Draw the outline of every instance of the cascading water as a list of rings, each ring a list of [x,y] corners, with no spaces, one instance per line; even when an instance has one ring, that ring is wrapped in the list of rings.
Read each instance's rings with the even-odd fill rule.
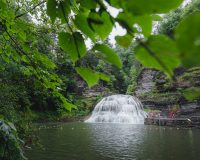
[[[140,101],[135,97],[128,95],[114,95],[103,98],[97,105],[96,105],[92,113],[91,117],[87,120],[84,122],[95,123],[123,123],[138,124],[142,124],[144,123],[144,119],[147,115],[147,114],[144,110],[143,112],[143,107]]]

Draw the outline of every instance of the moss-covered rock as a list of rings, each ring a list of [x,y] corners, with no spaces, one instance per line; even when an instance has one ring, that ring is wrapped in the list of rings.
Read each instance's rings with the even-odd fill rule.
[[[185,88],[197,86],[200,86],[200,67],[195,67],[193,68],[192,68],[188,70],[181,75],[177,78],[177,86],[181,88]]]
[[[195,101],[189,101],[184,97],[183,92],[186,88],[187,89],[194,87],[200,87],[200,67],[196,67],[187,70],[184,68],[178,68],[175,72],[175,81],[170,80],[168,77],[161,72],[156,70],[148,69],[147,68],[142,71],[140,75],[137,83],[138,85],[136,89],[135,95],[141,100],[144,106],[144,107],[154,109],[164,109],[173,108],[173,106],[177,106],[186,111],[187,112],[185,108],[189,111],[191,109],[196,109],[200,108],[200,97],[197,97]]]
[[[142,102],[145,107],[155,109],[159,109],[168,108],[169,106],[173,106],[175,104],[179,104],[181,99],[181,94],[178,92],[167,92],[165,93],[149,93],[144,95],[140,95],[139,98]]]

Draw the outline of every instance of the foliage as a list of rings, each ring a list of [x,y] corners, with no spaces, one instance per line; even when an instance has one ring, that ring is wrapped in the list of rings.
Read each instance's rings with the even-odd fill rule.
[[[164,2],[156,1],[151,2],[150,5],[146,5],[146,9],[143,4],[144,3],[146,4],[146,2],[137,2],[138,1],[130,2],[108,1],[107,0],[108,4],[106,4],[102,1],[88,2],[89,4],[85,6],[85,2],[74,1],[72,2],[63,1],[59,2],[50,0],[47,4],[47,13],[50,17],[53,23],[60,18],[60,24],[66,23],[67,25],[65,34],[64,32],[60,33],[60,38],[62,33],[62,38],[59,39],[61,46],[65,46],[65,51],[70,55],[77,52],[76,57],[72,58],[74,62],[80,58],[85,54],[85,49],[78,48],[84,45],[83,39],[88,37],[91,38],[94,43],[96,43],[96,38],[95,40],[94,33],[102,40],[106,38],[112,30],[113,24],[118,23],[127,30],[127,34],[125,38],[127,42],[123,45],[121,38],[117,36],[117,40],[121,45],[128,46],[125,44],[130,44],[131,38],[129,37],[135,37],[134,33],[142,33],[136,29],[132,27],[134,24],[138,24],[142,28],[142,32],[145,37],[149,36],[151,31],[152,21],[151,15],[154,14],[164,13],[178,6],[182,1],[180,0],[168,2],[165,4]],[[117,18],[112,17],[107,10],[108,5],[113,6],[117,8],[123,8],[123,12],[119,13]],[[165,63],[163,67],[161,60],[156,59],[158,64],[159,62],[158,69],[167,68]],[[64,40],[63,35],[70,37],[71,35],[72,39],[68,42],[66,40],[63,44]],[[175,65],[169,69],[164,69],[165,72],[169,74],[174,68]],[[80,34],[76,39],[75,34],[79,34],[77,32],[79,29],[85,37]],[[99,50],[99,44],[95,44],[93,48],[95,50]],[[109,49],[102,49],[101,47],[101,51],[108,56],[107,51]],[[72,50],[67,46],[69,42],[74,49]],[[149,51],[145,45],[142,45],[146,51],[149,53]],[[78,45],[81,37],[83,38],[81,41],[82,45]],[[84,23],[83,27],[80,25],[80,21]],[[71,10],[75,15],[70,16]],[[99,10],[94,11],[94,8],[98,8],[99,6]],[[83,77],[88,75],[80,74]],[[113,64],[117,62],[109,61]],[[147,23],[147,21],[149,25],[143,25]],[[53,14],[55,10],[56,14]],[[164,56],[168,58],[168,55]],[[128,16],[129,18],[124,19]],[[82,54],[79,53],[81,50]],[[117,66],[120,67],[120,65]]]
[[[0,157],[1,159],[16,160],[22,160],[26,159],[21,149],[21,145],[23,141],[22,141],[18,138],[17,131],[14,125],[10,122],[6,121],[2,119],[0,119]]]
[[[99,81],[100,86],[101,86],[105,87],[109,89],[113,92],[120,93],[126,93],[127,86],[131,83],[131,81],[132,75],[130,74],[131,68],[132,66],[134,69],[133,65],[137,67],[138,63],[134,58],[133,45],[126,49],[121,47],[117,45],[114,49],[115,53],[111,52],[107,53],[106,54],[116,54],[119,58],[120,56],[120,60],[119,62],[117,57],[116,57],[110,60],[116,62],[116,65],[110,65],[110,62],[106,60],[104,61],[105,54],[102,53],[98,51],[99,52],[92,50],[88,51],[84,57],[78,62],[81,63],[82,67],[81,68],[75,67],[79,69],[84,69],[80,71],[88,71],[95,73],[97,74],[95,75],[88,74],[88,78],[89,79],[85,80],[90,82],[90,77],[93,76],[93,80],[91,82],[94,81],[95,83],[95,76],[97,81]],[[109,51],[108,46],[112,46],[109,42],[105,42],[105,44],[100,46],[102,46]],[[117,68],[117,65],[121,65],[122,67],[121,69]],[[84,72],[80,73],[84,75]],[[104,72],[104,74],[101,73]],[[86,75],[85,78],[87,78]]]
[[[200,1],[198,0],[192,0],[190,3],[183,8],[179,7],[179,8],[173,11],[172,11],[164,16],[162,21],[160,22],[158,26],[158,31],[156,31],[160,34],[165,34],[172,38],[174,38],[174,35],[175,29],[181,20],[193,13],[200,10]]]
[[[133,65],[130,70],[130,77],[131,75],[130,83],[127,88],[126,94],[133,95],[134,92],[137,86],[138,77],[139,77],[141,70],[142,72],[142,67],[140,67],[140,63],[139,65],[137,61],[136,64]]]
[[[177,45],[180,51],[181,52],[179,56],[181,61],[181,64],[188,68],[191,67],[198,67],[200,63],[199,63],[198,59],[199,55],[199,26],[197,18],[199,18],[200,5],[200,1],[198,0],[194,0],[184,8],[179,8],[175,10],[164,16],[163,20],[160,24],[158,29],[158,33],[165,34],[172,38],[176,40]],[[183,93],[184,96],[189,100],[199,98],[199,93],[198,89],[195,89],[193,93],[192,90],[194,89],[186,89]],[[185,34],[188,33],[190,34]]]
[[[59,43],[61,47],[64,51],[68,53],[72,61],[75,62],[80,58],[84,56],[86,53],[86,47],[84,43],[84,41],[81,34],[77,32],[76,32],[71,35],[68,33],[61,32],[60,34],[59,32]]]
[[[111,50],[108,46],[100,44],[96,44],[93,49],[101,52],[105,55],[101,57],[104,57],[102,58],[114,65],[118,67],[119,68],[123,67],[122,66],[121,60],[117,54]]]
[[[128,85],[133,84],[129,88],[128,93],[133,92],[137,76],[132,77],[132,73],[137,75],[140,69],[134,70],[130,67],[138,65],[133,55],[133,51],[136,46],[134,53],[139,61],[145,66],[155,68],[163,71],[172,79],[174,79],[174,69],[182,64],[186,67],[199,66],[199,21],[200,15],[197,8],[192,14],[189,8],[186,16],[182,20],[182,16],[173,16],[182,22],[173,25],[169,30],[173,30],[173,38],[171,39],[164,35],[152,35],[152,22],[159,20],[158,14],[167,13],[181,5],[183,0],[170,0],[166,1],[158,0],[153,0],[149,1],[143,0],[126,1],[114,0],[56,0],[12,1],[0,0],[0,51],[1,91],[1,99],[3,99],[5,91],[5,101],[2,101],[0,107],[1,114],[5,114],[5,119],[13,122],[23,138],[29,125],[28,118],[30,109],[44,111],[48,109],[61,111],[66,110],[74,112],[77,107],[72,95],[80,94],[77,85],[79,78],[77,74],[91,87],[98,83],[102,83],[106,86],[117,90],[121,93],[126,92]],[[126,35],[115,37],[117,44],[127,48],[125,49],[116,46],[114,50],[112,46],[105,42],[112,30],[117,24],[126,30]],[[119,13],[115,18],[109,11],[110,6],[119,9]],[[87,48],[86,43],[89,39],[91,42],[91,50]],[[177,14],[183,12],[179,8]],[[6,111],[10,107],[11,114]],[[185,34],[190,31],[191,34]]]
[[[146,44],[148,44],[148,46],[146,49],[142,47],[138,46],[140,47],[136,48],[136,56],[140,61],[143,64],[148,67],[153,67],[151,68],[159,69],[166,73],[168,76],[172,78],[173,76],[173,70],[177,67],[178,67],[180,63],[179,56],[179,52],[177,48],[175,43],[172,40],[165,36],[161,35],[158,35],[154,36],[150,36]]]
[[[141,68],[141,67],[140,63],[136,60],[134,51],[133,50],[134,46],[135,48],[135,43],[133,43],[127,48],[126,49],[119,46],[116,46],[116,51],[119,55],[123,64],[122,68],[119,73],[118,71],[117,73],[117,69],[113,70],[112,75],[113,75],[117,78],[115,79],[117,80],[113,81],[113,87],[119,90],[121,94],[122,93],[133,94],[135,88],[137,84],[137,79],[139,71]]]
[[[2,60],[8,63],[12,63],[21,64],[21,70],[25,75],[34,76],[38,81],[44,85],[46,89],[51,90],[52,94],[63,102],[63,107],[69,110],[74,107],[72,104],[68,103],[63,95],[59,93],[58,88],[61,82],[60,78],[53,72],[57,66],[49,58],[46,54],[40,52],[41,48],[39,48],[37,39],[39,35],[38,34],[37,25],[33,23],[24,16],[28,11],[27,6],[23,7],[21,11],[25,10],[24,15],[14,11],[18,11],[20,7],[19,5],[24,2],[16,2],[7,3],[3,0],[1,0],[1,13],[0,17],[1,31],[0,40],[2,40],[0,53],[1,53]],[[39,1],[36,1],[30,4],[31,7]]]
[[[116,53],[101,43],[107,38],[107,37],[116,23],[123,27],[127,31],[127,35],[124,37],[116,37],[117,41],[124,46],[128,46],[133,38],[136,38],[139,46],[136,52],[138,59],[145,65],[149,66],[149,58],[151,58],[153,62],[150,67],[151,67],[163,70],[169,77],[173,78],[173,71],[180,63],[180,61],[185,64],[184,56],[181,56],[183,50],[185,51],[184,55],[188,55],[191,62],[195,61],[189,52],[182,48],[184,40],[187,40],[188,36],[181,36],[185,30],[181,31],[181,28],[198,28],[197,18],[199,18],[198,14],[190,15],[189,19],[197,15],[193,20],[196,21],[188,26],[183,23],[180,24],[176,32],[177,38],[174,40],[169,40],[162,36],[150,36],[153,18],[154,15],[165,13],[179,6],[182,2],[182,0],[174,0],[166,3],[159,0],[154,0],[147,5],[145,1],[136,1],[132,2],[126,1],[122,2],[118,1],[104,1],[98,0],[94,2],[92,1],[87,2],[88,4],[84,1],[65,1],[48,0],[47,2],[38,0],[28,4],[34,8],[24,7],[20,12],[24,9],[24,13],[13,12],[13,8],[17,8],[20,3],[13,3],[9,4],[2,0],[1,1],[1,11],[2,9],[1,19],[2,33],[4,40],[10,41],[13,47],[5,45],[4,50],[14,49],[18,56],[18,62],[20,57],[23,57],[22,61],[27,64],[25,73],[34,75],[43,83],[47,89],[53,90],[54,96],[59,97],[65,108],[70,109],[76,107],[68,101],[62,96],[57,89],[61,81],[57,76],[50,72],[55,69],[55,64],[47,57],[36,49],[30,50],[30,46],[34,46],[34,35],[28,34],[27,31],[31,29],[26,24],[24,20],[26,15],[38,15],[32,11],[36,8],[41,11],[42,22],[46,20],[49,28],[50,24],[49,16],[52,23],[50,30],[54,29],[55,37],[58,37],[59,45],[70,57],[75,66],[78,67],[77,73],[81,73],[80,71],[83,66],[78,62],[86,53],[86,47],[85,42],[88,38],[92,40],[93,44],[93,50],[103,52],[103,59],[108,61],[112,64],[117,65],[117,67],[121,67],[121,63],[119,58]],[[123,9],[123,11],[118,14],[116,18],[112,17],[107,7],[110,6]],[[189,48],[194,47],[192,55],[197,55],[197,53],[193,41],[195,41],[195,37],[191,37],[191,46],[185,45],[183,46]],[[79,75],[88,82],[93,80],[89,80],[84,76],[91,78],[86,74],[81,74]],[[46,15],[45,14],[43,5],[46,4],[47,8]],[[98,82],[98,79],[89,85],[92,86]],[[96,73],[93,71],[89,73],[96,77]],[[122,44],[122,38],[125,38],[126,43]],[[161,40],[169,42],[170,43],[160,43]],[[155,46],[162,46],[159,51]],[[198,31],[194,29],[194,34],[197,35]],[[21,2],[23,5],[29,2]],[[15,54],[10,54],[13,56],[17,59]],[[29,25],[33,25],[30,20]],[[81,25],[80,21],[85,25]],[[133,27],[137,25],[140,27]],[[177,53],[174,55],[171,53]],[[39,62],[40,66],[37,65]],[[173,50],[168,50],[173,48]]]
[[[177,42],[177,44],[181,52],[181,60],[183,65],[187,67],[195,67],[199,66],[200,62],[198,60],[200,57],[199,51],[200,49],[200,31],[199,33],[200,24],[199,20],[200,16],[200,12],[196,12],[192,14],[191,15],[190,17],[186,17],[177,27],[176,29],[175,38]],[[186,33],[191,33],[186,36],[185,32]],[[192,31],[191,29],[192,27]]]
[[[200,96],[200,88],[198,87],[193,87],[191,88],[190,88],[183,90],[183,94],[186,98],[187,100],[191,101],[199,98]]]
[[[95,72],[93,71],[89,68],[82,68],[84,67],[80,68],[78,67],[76,68],[77,74],[78,72],[80,76],[84,77],[84,80],[87,82],[89,87],[93,86],[94,84],[98,83],[99,79],[106,80],[104,81],[109,81],[109,77],[107,75],[97,72],[93,73]],[[93,77],[92,79],[90,78]]]

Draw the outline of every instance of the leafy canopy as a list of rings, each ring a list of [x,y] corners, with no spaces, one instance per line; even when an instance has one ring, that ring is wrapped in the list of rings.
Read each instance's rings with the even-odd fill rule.
[[[34,36],[28,33],[31,28],[32,22],[28,23],[24,21],[25,15],[31,15],[39,18],[41,23],[45,23],[54,33],[59,45],[69,56],[75,67],[77,72],[91,87],[97,83],[99,79],[108,80],[108,78],[102,78],[103,73],[98,73],[92,70],[88,67],[86,68],[78,61],[84,57],[87,51],[86,40],[92,39],[92,49],[102,53],[102,59],[119,68],[122,68],[122,63],[118,55],[109,47],[104,45],[103,43],[117,23],[126,30],[126,35],[116,37],[117,44],[128,47],[132,41],[136,41],[138,45],[136,52],[137,57],[144,65],[164,71],[169,77],[173,78],[173,70],[181,64],[187,67],[195,66],[199,66],[199,30],[199,20],[200,16],[198,11],[190,15],[179,24],[175,32],[175,38],[173,40],[161,35],[152,35],[152,21],[161,19],[157,14],[166,13],[180,6],[183,0],[172,0],[168,1],[160,0],[129,0],[125,1],[117,0],[69,0],[49,0],[45,1],[37,0],[31,2],[27,1],[23,1],[8,3],[4,0],[0,0],[0,38],[5,40],[0,52],[4,58],[4,60],[9,62],[11,56],[16,63],[25,63],[26,73],[36,76],[48,88],[57,96],[61,99],[66,106],[72,107],[66,99],[59,93],[58,89],[61,82],[59,77],[53,76],[52,73],[56,66],[34,47]],[[110,14],[108,5],[120,9],[120,13],[115,17]],[[13,9],[14,4],[18,6],[22,4],[29,7],[22,9],[19,14],[17,7]],[[6,41],[10,41],[12,45],[6,45]],[[37,16],[39,12],[41,15]]]

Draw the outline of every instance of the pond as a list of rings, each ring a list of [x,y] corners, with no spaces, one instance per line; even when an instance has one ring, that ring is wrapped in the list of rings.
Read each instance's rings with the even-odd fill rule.
[[[38,132],[41,142],[45,149],[34,148],[26,152],[26,156],[31,160],[197,160],[200,156],[200,130],[196,129],[182,129],[166,127],[151,126],[127,124],[83,123],[67,123],[65,124],[55,124],[41,125]]]

